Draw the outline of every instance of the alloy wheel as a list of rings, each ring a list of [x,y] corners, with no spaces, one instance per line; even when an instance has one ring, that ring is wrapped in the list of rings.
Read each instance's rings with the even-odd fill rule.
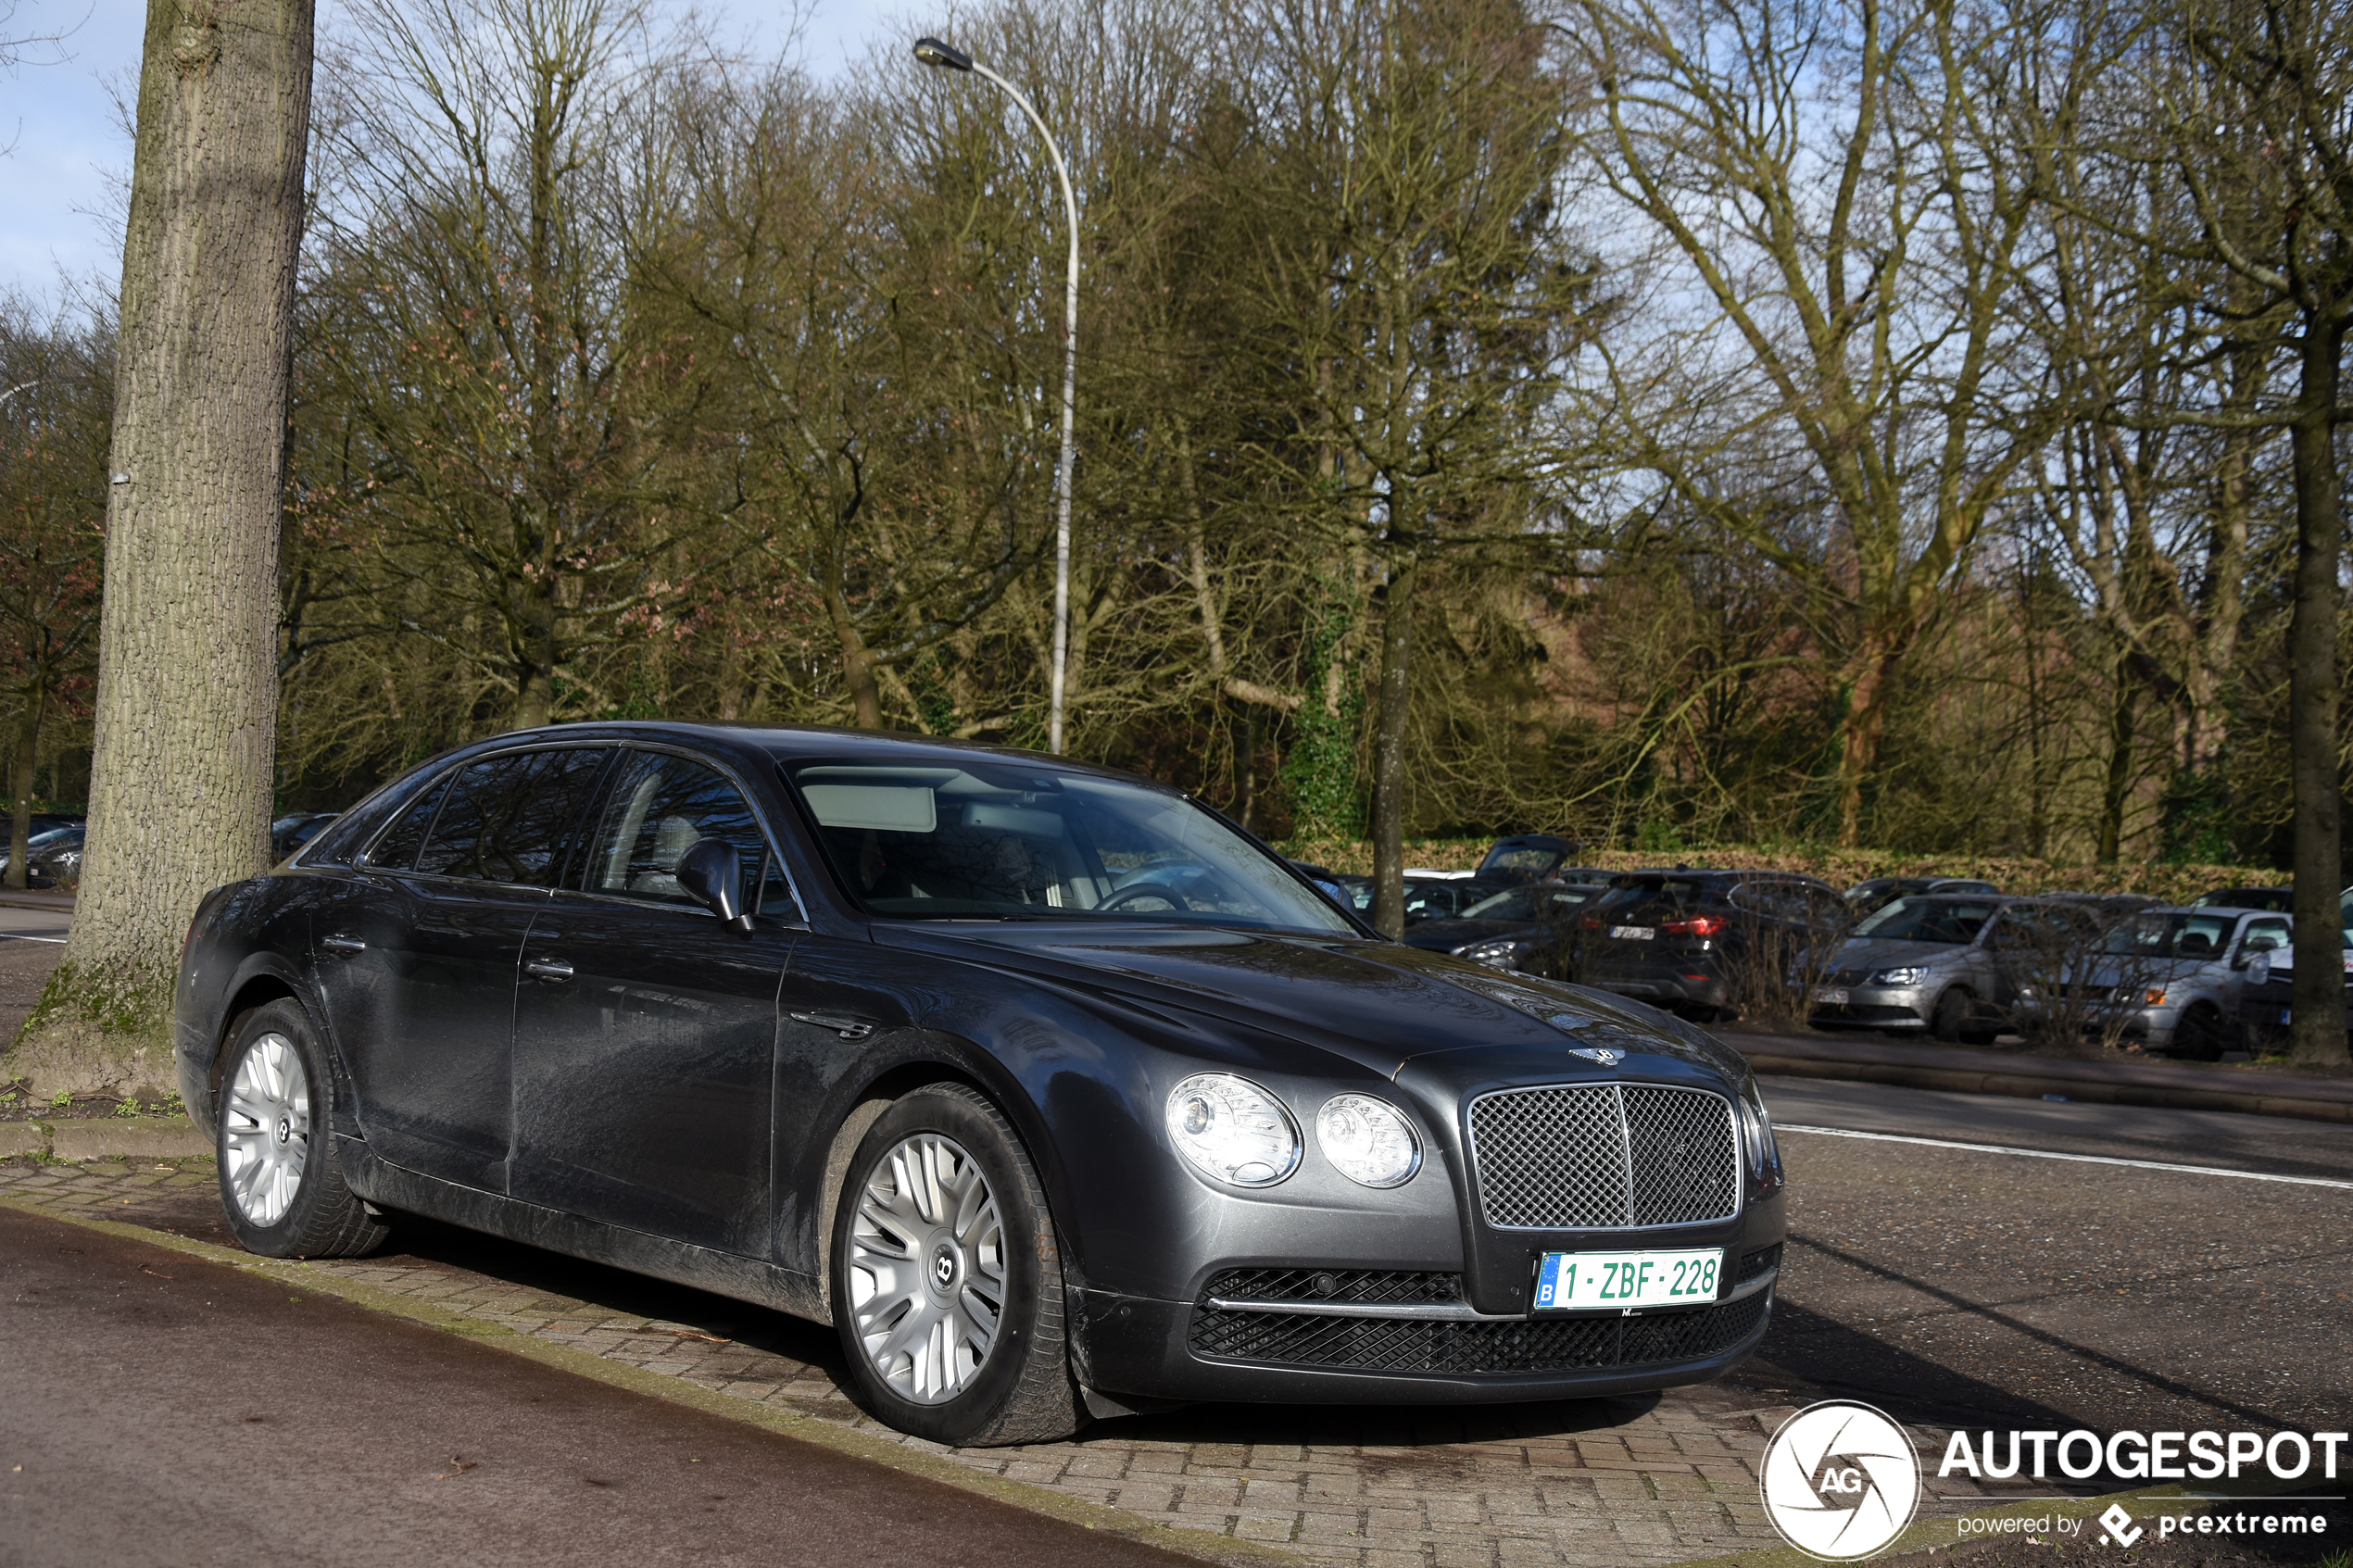
[[[954,1140],[925,1132],[903,1139],[876,1162],[862,1187],[850,1232],[848,1274],[855,1334],[875,1370],[898,1395],[918,1404],[944,1404],[969,1386],[986,1364],[997,1336],[1006,1293],[1004,1235],[997,1201],[975,1160]]]
[[[258,1227],[273,1226],[283,1218],[300,1189],[308,1154],[311,1117],[308,1080],[298,1050],[285,1035],[271,1032],[257,1037],[243,1056],[229,1088],[223,1116],[223,1148],[227,1185],[246,1221]]]

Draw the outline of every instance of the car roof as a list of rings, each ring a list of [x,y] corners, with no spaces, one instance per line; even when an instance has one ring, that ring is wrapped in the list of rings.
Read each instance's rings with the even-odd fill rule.
[[[1548,833],[1534,833],[1500,836],[1490,847],[1489,854],[1500,848],[1520,847],[1534,847],[1562,849],[1570,853],[1582,847],[1580,841]]]
[[[960,767],[974,760],[998,760],[1128,783],[1175,794],[1175,787],[1132,771],[1013,746],[909,734],[825,726],[657,721],[587,721],[502,733],[445,754],[454,758],[461,751],[580,741],[644,742],[699,746],[736,754],[759,753],[778,761],[831,760],[896,765]]]

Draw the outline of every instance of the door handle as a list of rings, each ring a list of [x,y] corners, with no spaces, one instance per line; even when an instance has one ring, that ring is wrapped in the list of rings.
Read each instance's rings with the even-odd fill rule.
[[[853,1042],[863,1040],[875,1033],[875,1025],[871,1022],[846,1015],[822,1012],[794,1012],[788,1015],[797,1022],[834,1032],[843,1040]]]
[[[320,945],[327,950],[346,955],[359,953],[366,949],[367,944],[362,940],[346,935],[333,935],[321,938]]]
[[[536,978],[551,981],[567,981],[573,976],[573,969],[569,963],[560,960],[535,960],[526,961],[523,966],[524,972]]]

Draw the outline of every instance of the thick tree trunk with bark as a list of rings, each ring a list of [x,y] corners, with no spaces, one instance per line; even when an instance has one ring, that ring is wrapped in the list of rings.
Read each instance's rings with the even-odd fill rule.
[[[1374,750],[1374,801],[1372,832],[1375,869],[1374,926],[1391,939],[1402,938],[1404,922],[1403,834],[1406,739],[1410,714],[1414,595],[1418,571],[1417,559],[1407,553],[1394,568],[1385,592],[1382,667]]]
[[[2302,344],[2301,413],[2292,431],[2298,544],[2289,642],[2291,765],[2294,800],[2294,918],[2293,1054],[2300,1060],[2341,1063],[2347,1060],[2338,895],[2343,877],[2338,750],[2340,691],[2336,654],[2339,559],[2345,523],[2339,470],[2334,446],[2345,333],[2342,325],[2309,323]]]
[[[44,1093],[118,1085],[142,1095],[170,1084],[168,1014],[182,936],[205,893],[266,867],[277,688],[273,655],[293,306],[312,71],[312,0],[151,0],[145,38],[120,313],[88,847],[71,939],[11,1063]]]

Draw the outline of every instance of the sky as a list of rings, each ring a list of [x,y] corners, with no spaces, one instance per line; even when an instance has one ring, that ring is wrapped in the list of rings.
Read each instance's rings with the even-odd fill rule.
[[[70,30],[61,43],[0,72],[0,297],[12,293],[55,308],[70,301],[74,281],[96,279],[109,294],[119,280],[124,184],[128,177],[132,144],[116,102],[133,95],[146,0],[19,0],[12,19],[0,0],[0,36]],[[814,74],[828,75],[863,55],[869,37],[893,26],[900,6],[892,0],[801,0],[810,16],[800,44],[800,59]],[[705,0],[700,11],[718,21],[722,36],[739,38],[749,52],[772,56],[786,45],[793,0]],[[332,27],[332,3],[321,6],[322,27]]]

